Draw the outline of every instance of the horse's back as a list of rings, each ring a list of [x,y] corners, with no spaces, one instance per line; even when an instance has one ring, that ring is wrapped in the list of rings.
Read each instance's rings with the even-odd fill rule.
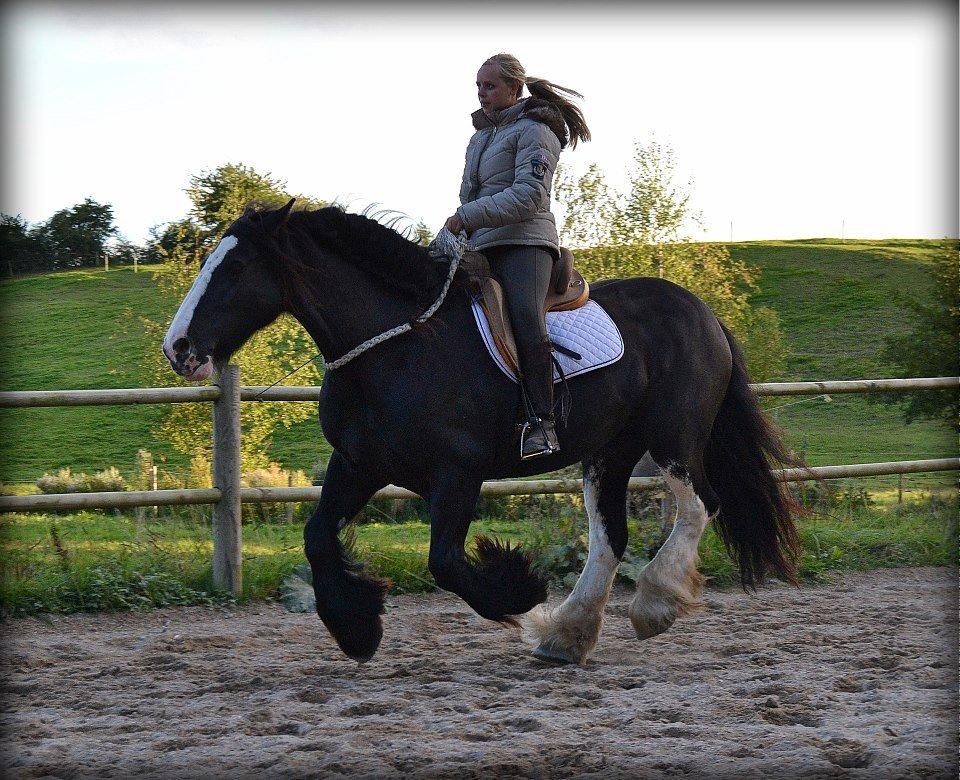
[[[625,338],[632,334],[663,349],[678,341],[687,346],[698,344],[712,351],[718,349],[721,353],[729,355],[729,346],[717,316],[703,300],[682,286],[665,279],[641,276],[606,280],[591,283],[591,297],[605,309],[617,324]]]

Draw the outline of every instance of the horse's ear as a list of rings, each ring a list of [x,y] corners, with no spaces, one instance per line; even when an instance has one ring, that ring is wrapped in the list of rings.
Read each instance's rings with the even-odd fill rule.
[[[273,234],[277,234],[281,228],[285,225],[288,219],[296,198],[291,198],[281,209],[263,214],[263,224],[266,229]]]

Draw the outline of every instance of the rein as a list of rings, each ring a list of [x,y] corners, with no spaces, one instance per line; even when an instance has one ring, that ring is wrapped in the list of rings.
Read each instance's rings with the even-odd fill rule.
[[[450,266],[446,280],[437,299],[420,315],[413,321],[404,323],[368,339],[333,362],[325,364],[325,370],[329,372],[339,368],[373,347],[394,337],[410,331],[415,324],[421,324],[429,319],[441,306],[449,290],[463,254],[466,250],[466,233],[455,236],[444,226],[430,244],[428,250],[432,257],[450,257]],[[318,353],[271,385],[262,389],[253,399],[256,399],[291,376],[322,355]]]
[[[391,338],[411,330],[414,324],[421,324],[431,317],[441,305],[446,296],[460,261],[460,257],[452,257],[450,264],[450,269],[446,280],[438,298],[427,310],[413,321],[405,323],[384,332],[365,341],[338,359],[325,365],[326,371],[332,371],[341,367],[369,349]]]

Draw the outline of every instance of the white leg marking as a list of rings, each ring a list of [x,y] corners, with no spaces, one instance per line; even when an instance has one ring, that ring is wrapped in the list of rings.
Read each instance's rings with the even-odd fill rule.
[[[604,610],[619,562],[610,545],[605,531],[603,518],[597,506],[597,475],[590,470],[584,482],[584,501],[589,523],[589,549],[587,562],[575,586],[565,601],[554,610],[538,607],[525,616],[528,637],[539,644],[534,654],[545,659],[577,663],[585,662],[598,641]]]
[[[238,241],[237,236],[229,235],[222,239],[208,257],[178,310],[172,322],[164,339],[163,346],[165,352],[169,357],[173,355],[173,344],[179,339],[186,336],[193,314],[207,287],[214,272],[226,256],[229,251],[237,245]]]
[[[665,467],[660,469],[677,500],[678,511],[672,532],[653,560],[645,567],[638,581],[637,592],[628,611],[639,639],[647,639],[668,629],[678,617],[691,613],[702,605],[699,599],[704,580],[697,570],[698,558],[698,545],[709,518],[704,505],[689,481],[676,479]]]

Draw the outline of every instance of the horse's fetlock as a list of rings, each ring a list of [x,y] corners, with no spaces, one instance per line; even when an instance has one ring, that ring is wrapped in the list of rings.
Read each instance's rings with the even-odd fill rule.
[[[451,559],[435,559],[431,557],[428,563],[428,568],[438,588],[455,593],[458,580],[457,573],[457,567]]]

